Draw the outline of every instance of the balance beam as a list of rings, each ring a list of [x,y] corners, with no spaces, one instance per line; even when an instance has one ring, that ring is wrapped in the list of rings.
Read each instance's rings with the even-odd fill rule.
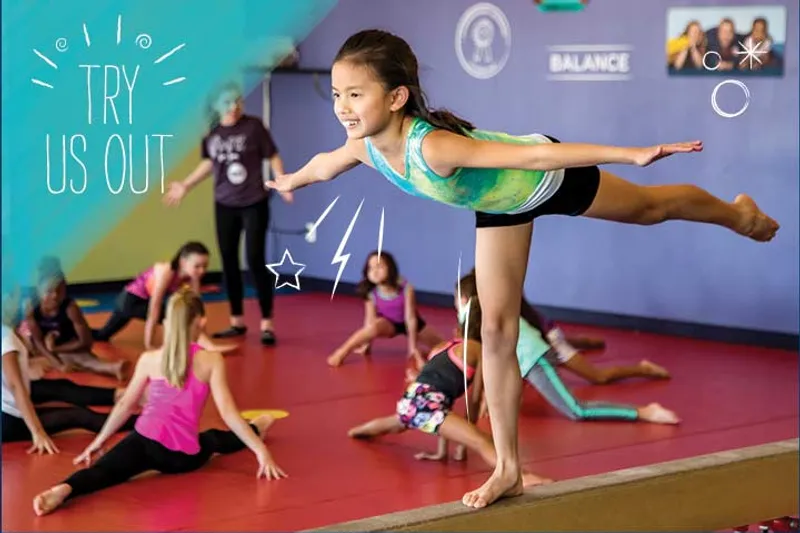
[[[642,532],[714,531],[797,514],[800,497],[799,438],[585,477],[531,488],[521,497],[502,500],[483,510],[467,509],[459,501],[327,526],[307,531],[331,532],[436,531],[480,532],[485,531],[581,531],[585,532],[630,531]]]

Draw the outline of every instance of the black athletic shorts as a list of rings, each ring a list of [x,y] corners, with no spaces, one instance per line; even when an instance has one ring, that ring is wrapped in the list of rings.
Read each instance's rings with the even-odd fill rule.
[[[548,215],[559,215],[578,216],[582,214],[590,207],[596,196],[600,182],[600,172],[597,166],[566,168],[562,182],[558,190],[547,200],[538,206],[526,212],[514,214],[495,214],[480,212],[476,212],[476,228],[514,226],[529,223],[539,216]],[[554,138],[546,136],[555,143],[561,142]]]

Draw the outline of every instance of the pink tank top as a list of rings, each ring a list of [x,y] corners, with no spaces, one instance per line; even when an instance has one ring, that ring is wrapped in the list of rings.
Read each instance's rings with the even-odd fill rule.
[[[154,283],[154,276],[153,278],[154,267],[152,266],[141,273],[125,287],[126,291],[141,298],[146,300],[151,297]],[[167,289],[167,295],[174,292],[183,284],[183,279],[177,276],[177,273],[173,273],[173,277]]]
[[[405,293],[406,281],[401,281],[397,294],[393,296],[388,296],[381,294],[377,288],[373,289],[371,295],[376,308],[376,313],[381,316],[394,323],[405,323]]]
[[[191,344],[187,366],[187,377],[182,389],[175,388],[162,378],[149,380],[149,384],[147,400],[142,412],[135,425],[136,431],[143,436],[158,442],[170,450],[182,452],[191,455],[197,454],[200,450],[199,437],[199,420],[210,390],[209,384],[198,380],[193,371],[193,361],[195,353],[202,348],[198,344]]]

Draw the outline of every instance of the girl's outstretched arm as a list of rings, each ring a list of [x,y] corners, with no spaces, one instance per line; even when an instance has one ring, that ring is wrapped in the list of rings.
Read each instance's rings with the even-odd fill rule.
[[[264,476],[270,479],[276,479],[287,476],[275,462],[265,444],[242,417],[231,393],[227,379],[225,361],[219,352],[206,352],[212,356],[212,371],[209,383],[213,399],[221,417],[225,423],[236,435],[257,457],[259,464],[258,477]]]
[[[89,445],[73,460],[74,464],[90,464],[93,458],[93,454],[99,451],[110,437],[116,434],[123,425],[127,422],[134,410],[138,406],[143,393],[149,381],[150,369],[152,362],[153,352],[145,352],[138,360],[132,377],[122,396],[113,407],[100,431]]]
[[[172,272],[167,265],[159,264],[154,267],[153,275],[155,278],[155,282],[152,294],[149,301],[147,315],[145,322],[144,341],[145,348],[149,350],[154,348],[153,339],[156,326],[158,325],[163,301],[167,296],[167,290],[172,278]]]
[[[12,395],[23,420],[32,435],[33,444],[27,453],[38,451],[39,455],[44,452],[49,454],[58,453],[58,449],[44,429],[33,404],[29,391],[24,384],[22,374],[23,370],[19,363],[19,352],[15,350],[9,350],[2,354],[2,375]]]
[[[449,176],[458,168],[502,168],[544,171],[605,164],[623,164],[646,166],[659,159],[678,153],[687,153],[701,151],[704,145],[699,141],[659,145],[648,147],[620,147],[590,144],[568,143],[516,144],[497,141],[479,140],[441,130],[437,130],[428,135],[423,142],[422,151],[428,165],[440,176]]]
[[[278,176],[272,181],[266,183],[267,187],[274,189],[280,192],[288,192],[318,182],[331,180],[361,163],[360,159],[355,154],[354,141],[348,140],[345,145],[331,152],[317,154],[303,167],[295,173],[285,174]]]

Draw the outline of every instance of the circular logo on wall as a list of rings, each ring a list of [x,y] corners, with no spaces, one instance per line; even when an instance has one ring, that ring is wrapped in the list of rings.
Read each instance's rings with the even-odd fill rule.
[[[509,21],[502,10],[495,5],[487,2],[482,2],[472,6],[463,13],[458,22],[455,34],[455,49],[459,62],[464,70],[473,77],[479,79],[489,79],[498,74],[504,67],[510,54],[511,46],[511,30]]]
[[[245,167],[241,164],[237,162],[234,162],[227,167],[227,177],[230,182],[235,185],[241,184],[246,180],[247,176],[247,171]]]

